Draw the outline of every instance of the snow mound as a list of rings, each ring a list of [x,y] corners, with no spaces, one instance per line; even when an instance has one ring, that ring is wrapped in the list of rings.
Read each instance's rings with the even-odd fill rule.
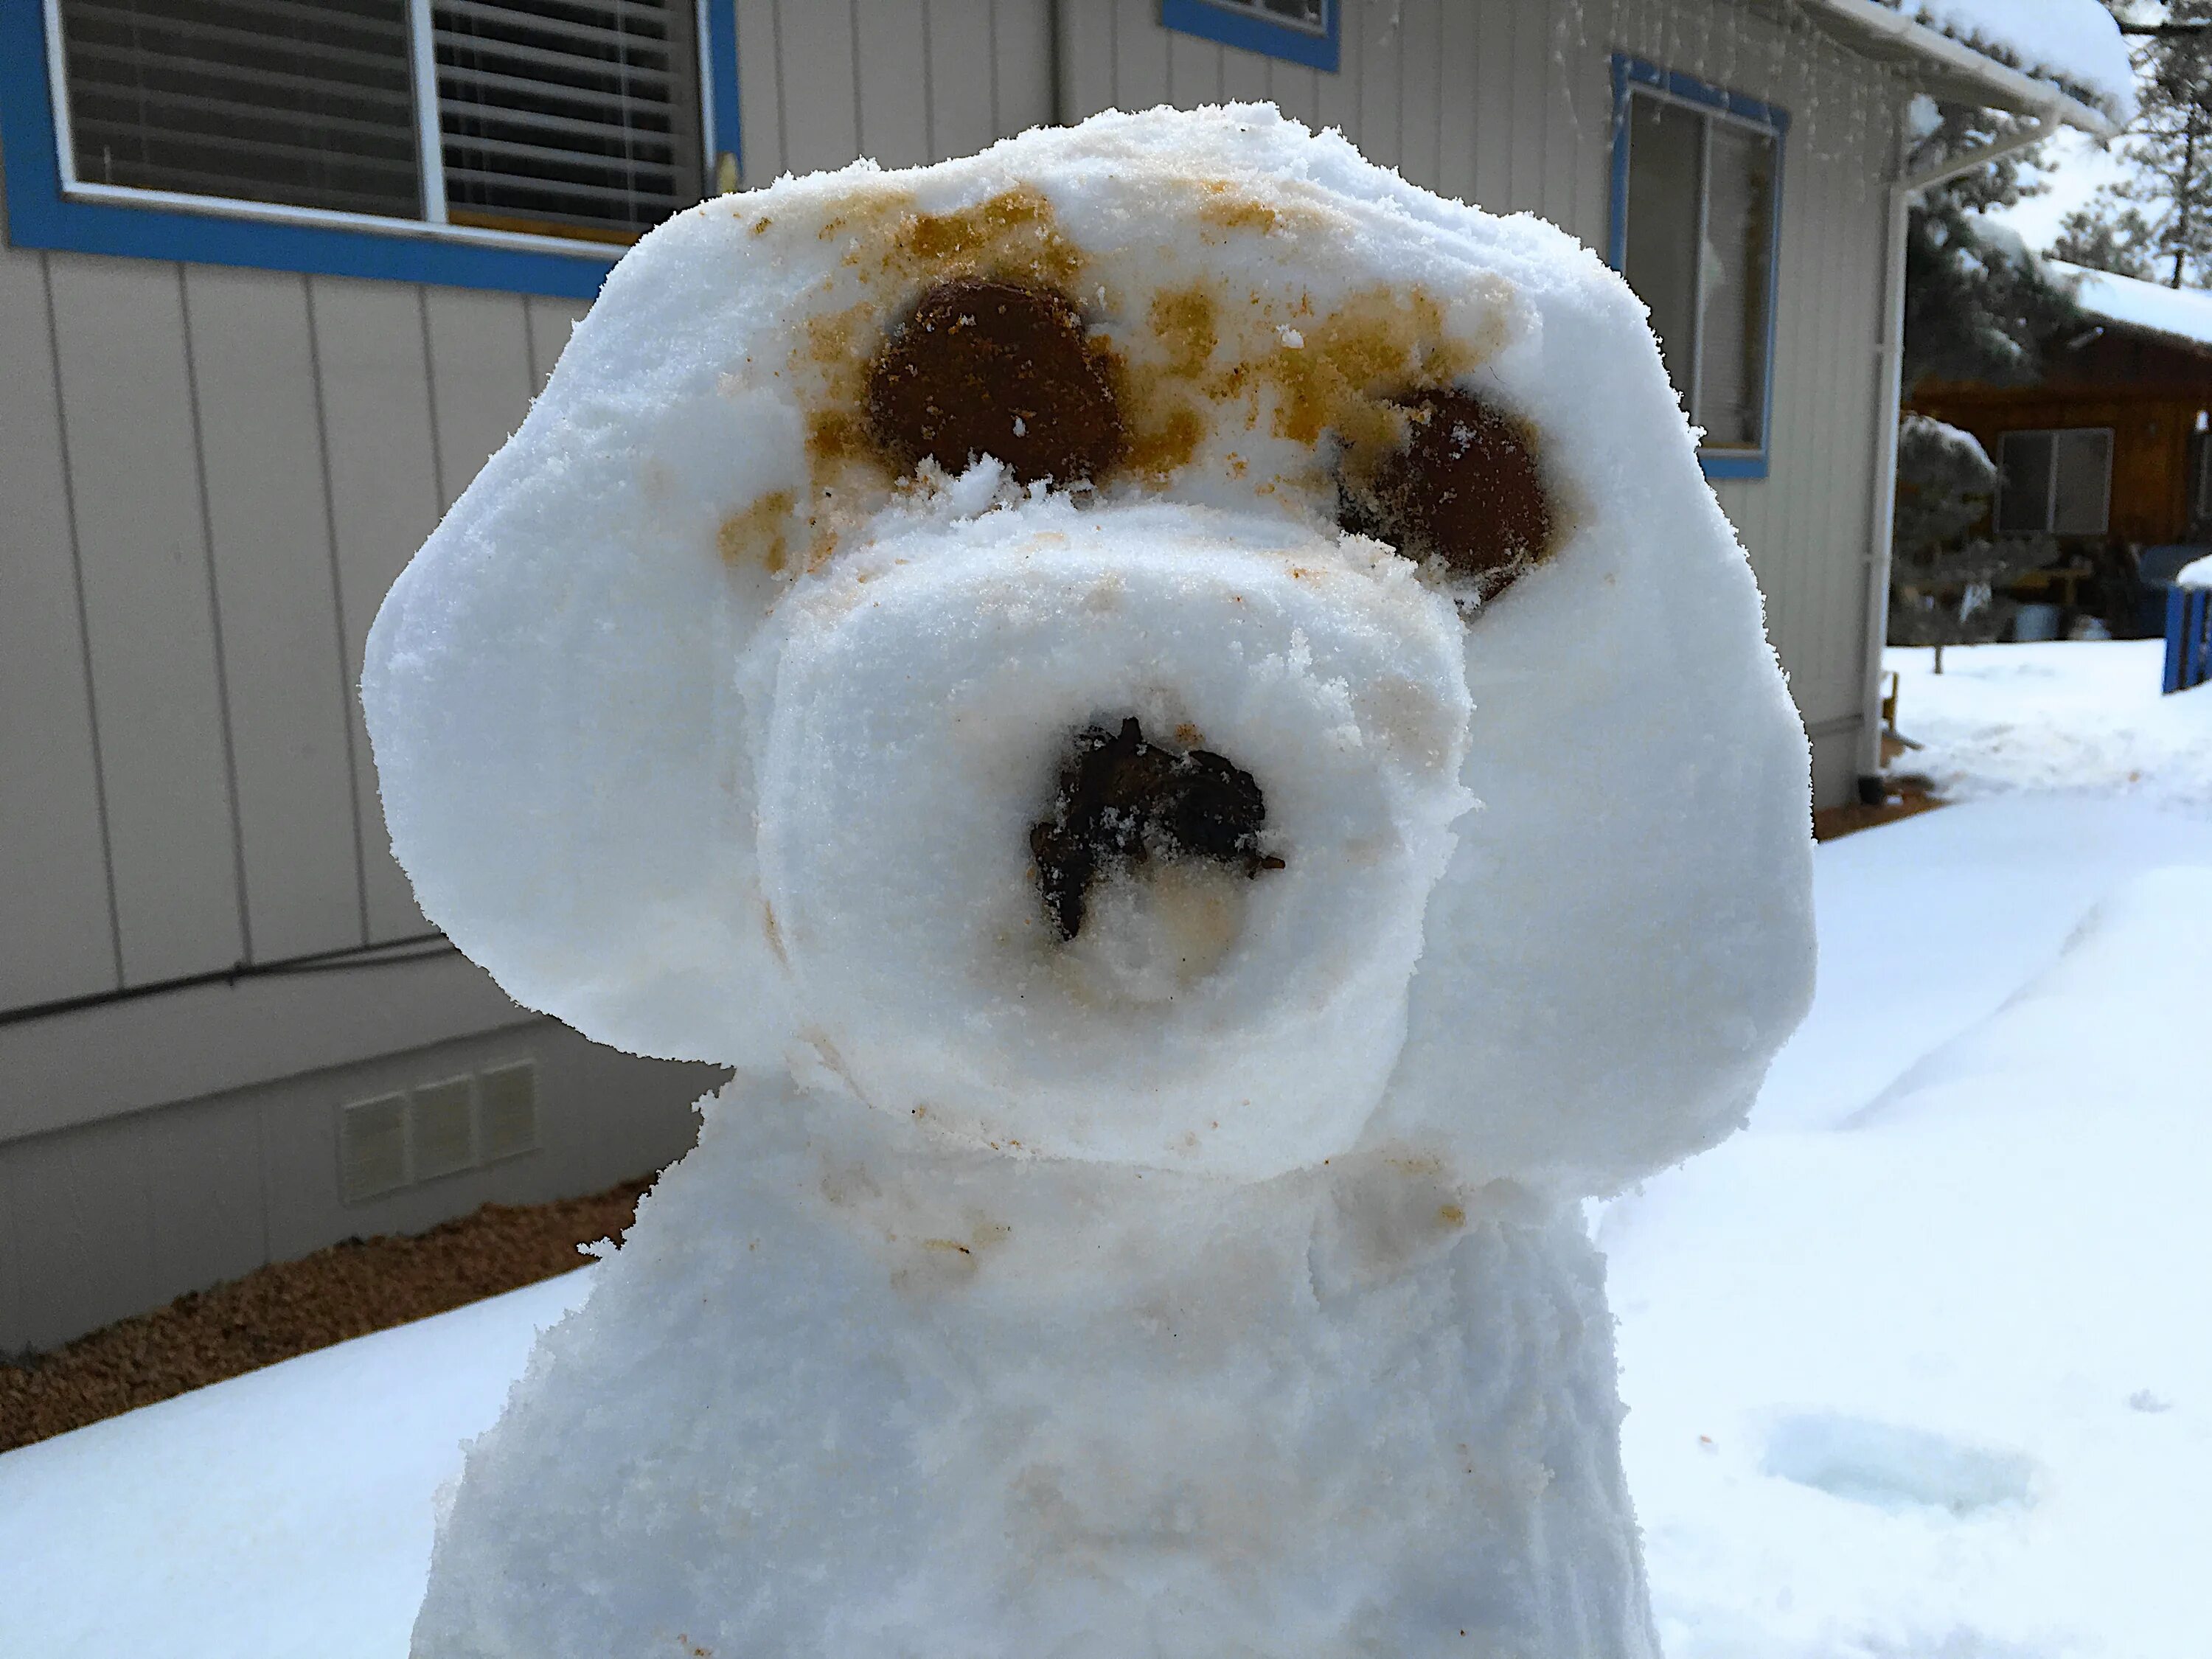
[[[2174,577],[2174,585],[2185,588],[2212,587],[2212,555],[2192,562],[2180,569]]]

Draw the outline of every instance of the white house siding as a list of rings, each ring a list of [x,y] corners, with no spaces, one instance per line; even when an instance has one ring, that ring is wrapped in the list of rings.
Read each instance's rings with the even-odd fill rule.
[[[0,247],[0,1353],[43,1346],[222,1278],[355,1234],[421,1227],[491,1198],[519,1202],[600,1187],[679,1153],[709,1072],[616,1056],[518,1008],[459,957],[199,986],[27,1020],[7,1017],[40,1005],[422,935],[428,928],[389,851],[354,688],[368,626],[392,576],[526,410],[584,307],[576,301]],[[345,1102],[521,1059],[538,1060],[541,1152],[349,1206],[339,1197],[335,1115]]]
[[[394,283],[0,248],[0,1351],[46,1344],[182,1290],[354,1233],[421,1226],[482,1201],[573,1192],[659,1163],[683,1147],[704,1071],[624,1060],[523,1012],[459,959],[206,985],[23,1023],[7,1011],[258,963],[408,939],[427,928],[388,850],[354,688],[366,629],[391,579],[544,384],[581,304]],[[1620,49],[1790,108],[1771,477],[1718,486],[1768,595],[1771,628],[1814,738],[1820,799],[1849,795],[1859,705],[1884,166],[1898,93],[1861,64],[1747,8],[1691,0],[1345,0],[1342,70],[1329,75],[1165,31],[1154,0],[735,0],[745,183],[873,156],[892,167],[972,150],[996,136],[1108,107],[1268,97],[1309,123],[1336,125],[1413,179],[1496,210],[1538,211],[1602,248],[1609,217],[1609,53]],[[544,1153],[349,1207],[338,1201],[332,1133],[342,1103],[522,1056],[539,1058]]]

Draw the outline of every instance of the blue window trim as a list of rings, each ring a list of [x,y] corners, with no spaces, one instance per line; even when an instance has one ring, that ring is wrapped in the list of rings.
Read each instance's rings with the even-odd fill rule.
[[[380,279],[579,299],[593,298],[622,249],[612,246],[571,255],[412,234],[277,222],[224,214],[70,199],[63,194],[41,0],[0,0],[0,149],[4,149],[8,242],[12,246]],[[740,155],[734,12],[728,0],[712,0],[700,9],[708,33],[702,44],[715,151]],[[706,157],[706,176],[712,180],[716,157]]]
[[[1324,0],[1325,31],[1318,33],[1274,19],[1252,7],[1234,3],[1232,0],[1161,0],[1161,23],[1169,29],[1329,72],[1339,70],[1342,0]]]
[[[1608,264],[1625,274],[1630,157],[1629,101],[1635,88],[1641,88],[1761,127],[1773,135],[1776,157],[1766,284],[1765,379],[1762,394],[1760,447],[1756,453],[1738,449],[1699,449],[1699,462],[1708,479],[1763,479],[1769,475],[1771,451],[1774,371],[1787,135],[1791,120],[1788,110],[1623,53],[1612,56],[1613,106]]]

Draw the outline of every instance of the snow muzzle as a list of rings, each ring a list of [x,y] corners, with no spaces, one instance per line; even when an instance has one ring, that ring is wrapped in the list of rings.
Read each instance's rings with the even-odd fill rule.
[[[1376,544],[1178,506],[1079,510],[1063,499],[1033,499],[957,523],[912,526],[848,556],[816,588],[794,594],[779,636],[757,820],[767,922],[806,1014],[805,1058],[869,1103],[1005,1151],[1152,1164],[1261,1178],[1349,1149],[1395,1064],[1429,891],[1450,857],[1470,708],[1455,609]]]

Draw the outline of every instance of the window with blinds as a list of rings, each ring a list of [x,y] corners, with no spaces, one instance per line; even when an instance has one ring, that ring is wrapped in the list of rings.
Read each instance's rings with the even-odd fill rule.
[[[490,0],[438,0],[433,8],[439,117],[448,217],[454,223],[628,241],[701,197],[702,157],[691,0],[532,0],[527,6]]]
[[[61,0],[70,121],[77,179],[82,182],[410,218],[421,212],[407,0]]]
[[[206,198],[624,243],[702,196],[703,175],[699,61],[692,0],[58,0],[73,185],[177,192]]]

